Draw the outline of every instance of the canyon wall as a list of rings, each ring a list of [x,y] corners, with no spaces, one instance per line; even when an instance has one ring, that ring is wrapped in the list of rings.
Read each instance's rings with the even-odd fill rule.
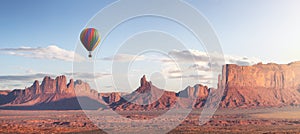
[[[261,64],[261,63],[251,66],[241,66],[229,64],[224,66],[223,69],[222,79],[220,82],[225,89],[223,100],[221,106],[224,107],[240,107],[263,106],[272,106],[289,105],[293,105],[300,104],[300,91],[299,93],[300,85],[300,62],[294,62],[289,64],[275,64],[271,63],[267,64]]]

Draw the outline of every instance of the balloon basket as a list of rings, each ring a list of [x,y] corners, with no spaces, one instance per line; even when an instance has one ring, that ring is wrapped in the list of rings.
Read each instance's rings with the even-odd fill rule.
[[[90,51],[88,57],[91,58],[92,58],[92,55]]]

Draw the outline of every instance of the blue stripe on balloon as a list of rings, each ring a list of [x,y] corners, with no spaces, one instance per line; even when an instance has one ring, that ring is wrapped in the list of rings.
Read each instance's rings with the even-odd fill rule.
[[[88,50],[90,50],[88,41],[90,30],[91,29],[87,29],[85,35],[85,42],[84,40],[85,44],[84,44]]]

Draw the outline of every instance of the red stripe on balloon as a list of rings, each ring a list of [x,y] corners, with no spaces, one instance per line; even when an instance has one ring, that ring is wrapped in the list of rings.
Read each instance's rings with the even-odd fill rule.
[[[87,34],[89,34],[88,38],[89,36],[88,41],[89,49],[91,49],[91,43],[93,31],[93,29],[89,29],[89,33]]]
[[[84,46],[88,49],[89,49],[87,44],[88,42],[88,30],[87,28],[84,32],[85,39],[84,40]]]

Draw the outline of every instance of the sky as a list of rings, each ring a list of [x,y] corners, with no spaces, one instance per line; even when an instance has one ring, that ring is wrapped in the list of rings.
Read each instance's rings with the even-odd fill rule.
[[[25,1],[13,0],[2,0],[0,6],[0,35],[1,39],[0,46],[0,90],[29,87],[35,79],[40,80],[46,75],[54,77],[58,75],[66,75],[70,78],[79,78],[89,81],[96,81],[95,89],[105,92],[116,90],[113,88],[127,88],[123,91],[131,91],[138,87],[140,78],[144,74],[159,87],[177,91],[188,85],[192,86],[199,83],[212,86],[209,77],[208,58],[203,47],[184,29],[173,22],[162,18],[149,17],[139,18],[122,24],[105,39],[95,54],[95,71],[88,74],[82,74],[73,71],[73,65],[79,65],[88,68],[78,61],[74,61],[74,55],[78,55],[77,60],[86,58],[85,52],[77,53],[80,32],[99,11],[113,2],[109,0],[91,0],[87,1],[81,0],[54,0],[50,1],[30,0]],[[271,62],[283,64],[300,60],[300,37],[300,1],[295,0],[185,0],[191,5],[201,12],[213,28],[218,37],[227,63],[232,63],[242,65],[250,65],[260,62],[266,63]],[[166,45],[170,42],[179,46],[175,49],[169,50],[164,54],[154,54],[150,51],[137,55],[127,53],[126,48],[119,47],[128,45],[134,48],[142,41],[146,42],[143,46],[152,43]],[[129,86],[123,83],[114,82],[112,72],[120,73],[121,69],[128,68],[129,59],[137,59],[130,65],[129,76]],[[168,32],[179,40],[170,37],[161,33],[156,33],[154,30]],[[170,57],[175,58],[180,64],[166,60]],[[188,62],[191,57],[197,58],[195,62]],[[177,83],[179,77],[184,79],[183,83]],[[180,48],[182,43],[187,44],[187,48]],[[121,52],[114,56],[114,53],[121,48]],[[139,31],[149,31],[137,35]],[[129,9],[137,5],[128,5]],[[112,63],[119,67],[114,69]],[[132,38],[127,38],[135,34]]]

